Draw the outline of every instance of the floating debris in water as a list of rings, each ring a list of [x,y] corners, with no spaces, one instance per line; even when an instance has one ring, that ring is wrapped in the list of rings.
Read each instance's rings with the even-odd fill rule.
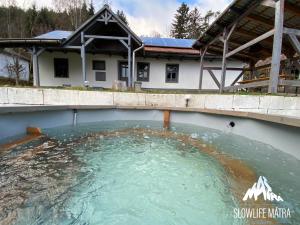
[[[196,139],[200,136],[196,133],[192,133],[194,134],[191,134],[191,138],[194,139]]]

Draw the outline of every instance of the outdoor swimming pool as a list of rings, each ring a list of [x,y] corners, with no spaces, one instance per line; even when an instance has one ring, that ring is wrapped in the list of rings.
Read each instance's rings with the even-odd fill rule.
[[[288,218],[263,219],[259,221],[271,224],[300,224],[300,162],[293,157],[277,150],[270,146],[229,133],[201,127],[183,124],[172,124],[171,131],[164,131],[161,127],[161,122],[143,121],[118,121],[114,122],[87,123],[76,126],[67,126],[45,130],[45,136],[28,144],[14,148],[11,152],[2,153],[0,160],[0,172],[1,176],[0,195],[0,224],[16,224],[20,225],[35,224],[129,224],[181,224],[254,224],[255,219],[235,218],[235,210],[246,206],[256,209],[260,207],[277,207],[290,209],[292,215]],[[281,196],[284,201],[268,203],[261,201],[244,203],[242,199],[248,188],[251,188],[259,176],[267,177],[273,192]]]

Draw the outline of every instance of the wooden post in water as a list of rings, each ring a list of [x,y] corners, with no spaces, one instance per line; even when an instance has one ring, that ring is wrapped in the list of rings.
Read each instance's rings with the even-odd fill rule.
[[[170,110],[165,110],[164,113],[164,124],[163,125],[164,129],[169,129],[170,127],[170,112],[171,114]]]

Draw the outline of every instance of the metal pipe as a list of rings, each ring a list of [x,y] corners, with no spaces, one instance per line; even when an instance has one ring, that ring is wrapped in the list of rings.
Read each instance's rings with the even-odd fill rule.
[[[136,80],[136,78],[135,73],[136,75],[135,70],[135,66],[136,52],[137,52],[145,47],[145,46],[143,43],[142,46],[138,48],[133,51],[133,60],[132,58],[133,64],[132,68],[133,74],[133,84]]]

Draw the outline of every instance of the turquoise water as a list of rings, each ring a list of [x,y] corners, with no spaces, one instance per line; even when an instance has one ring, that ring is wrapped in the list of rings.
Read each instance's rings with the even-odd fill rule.
[[[161,124],[153,122],[112,122],[110,123],[87,124],[76,127],[62,127],[46,131],[47,137],[17,148],[1,157],[0,162],[1,181],[0,186],[0,224],[16,224],[20,225],[35,224],[87,224],[91,225],[102,224],[108,225],[113,224],[127,225],[144,224],[188,224],[192,225],[205,224],[246,224],[252,222],[233,218],[233,209],[238,207],[238,201],[230,192],[230,185],[228,175],[223,167],[213,158],[179,139],[155,137],[145,133],[138,134],[131,132],[120,133],[123,128],[145,128],[155,130],[161,130]],[[173,133],[182,133],[212,145],[219,151],[234,158],[242,160],[253,168],[259,175],[266,176],[269,180],[275,193],[280,193],[284,200],[281,206],[292,208],[292,218],[285,220],[279,220],[278,223],[293,224],[299,224],[300,175],[300,165],[298,160],[269,146],[234,135],[197,127],[175,124],[172,128]],[[108,131],[111,135],[95,134],[101,131]]]

